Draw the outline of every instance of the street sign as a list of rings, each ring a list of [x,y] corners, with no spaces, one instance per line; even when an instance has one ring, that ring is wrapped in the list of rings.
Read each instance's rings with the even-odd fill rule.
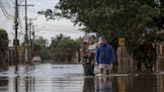
[[[18,52],[23,52],[24,50],[24,46],[18,46],[17,49]]]

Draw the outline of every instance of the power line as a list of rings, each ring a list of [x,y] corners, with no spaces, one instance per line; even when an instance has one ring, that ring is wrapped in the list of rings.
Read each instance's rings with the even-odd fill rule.
[[[5,5],[9,8],[13,8],[12,7],[9,2],[8,0],[4,0]]]
[[[2,7],[1,9],[5,17],[10,20],[13,20],[13,18],[9,17],[3,9]]]
[[[20,0],[22,1],[19,0],[18,4],[20,4],[24,2],[26,0]],[[12,0],[9,0],[14,4],[16,3]]]
[[[23,5],[18,5],[21,6],[25,7],[25,62],[29,62],[30,60],[29,47],[28,34],[28,23],[27,19],[28,21],[27,12],[27,7],[30,6],[35,6],[33,5],[29,5],[27,4],[27,0],[24,1],[25,4]]]
[[[11,0],[10,1],[10,2],[7,0],[3,0],[5,1],[0,0],[1,7],[5,13],[5,15],[10,16],[8,17],[14,18],[12,14],[11,14],[6,10],[5,6],[11,9],[14,7],[11,5],[10,4],[11,1],[15,6],[15,3]],[[24,0],[22,0],[17,3],[21,4]],[[13,9],[13,11],[14,11],[14,10]]]
[[[12,20],[15,18],[6,10],[4,5],[2,1],[3,0],[0,0],[0,7],[3,13],[7,19]]]
[[[8,16],[15,18],[12,16],[12,14],[11,14],[6,10],[5,6],[2,1],[3,0],[0,0],[0,2],[1,6]]]
[[[19,4],[23,3],[25,0],[21,0],[23,1],[19,1]]]

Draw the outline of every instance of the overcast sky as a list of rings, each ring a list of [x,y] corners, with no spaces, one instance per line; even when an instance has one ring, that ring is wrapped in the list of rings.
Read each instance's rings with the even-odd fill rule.
[[[55,37],[57,35],[61,33],[67,36],[71,36],[71,38],[75,38],[74,39],[84,35],[85,34],[81,31],[79,31],[79,28],[81,27],[73,26],[73,24],[70,20],[62,18],[59,19],[46,21],[45,17],[43,16],[38,16],[37,12],[41,10],[45,10],[49,8],[52,9],[54,9],[54,6],[57,4],[58,0],[28,0],[28,4],[32,4],[35,6],[33,7],[28,7],[28,17],[31,18],[37,18],[34,22],[37,37],[38,36],[42,36],[50,41],[51,37]],[[12,26],[14,25],[13,20],[10,20],[5,17],[1,9],[0,12],[0,17],[1,15],[0,22],[0,28],[2,28],[6,29],[9,35],[9,39],[12,40],[14,37],[14,31]],[[19,38],[22,42],[23,41],[23,37],[25,32],[24,31],[24,19],[23,21],[24,15],[24,7],[20,7],[20,23],[19,34]],[[6,10],[8,11],[10,15],[14,16],[14,0],[0,0],[2,1],[4,5]],[[12,41],[11,40],[10,45],[12,44]],[[24,4],[24,1],[23,3],[20,4]],[[19,0],[21,1],[23,0]]]

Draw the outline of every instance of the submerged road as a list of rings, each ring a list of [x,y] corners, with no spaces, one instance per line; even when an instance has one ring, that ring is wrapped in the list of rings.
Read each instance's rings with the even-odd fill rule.
[[[81,65],[61,65],[43,64],[39,64],[41,65],[33,66],[19,66],[17,73],[15,75],[15,67],[9,67],[5,69],[6,70],[0,72],[0,92],[164,92],[164,72],[152,73],[151,72],[141,73],[133,72],[135,73],[113,73],[108,76],[84,77],[83,74],[83,69]]]

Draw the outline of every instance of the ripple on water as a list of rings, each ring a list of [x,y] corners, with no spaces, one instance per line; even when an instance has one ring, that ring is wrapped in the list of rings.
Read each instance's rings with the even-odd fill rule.
[[[19,66],[19,70],[16,75],[15,72],[15,67],[9,67],[7,71],[4,71],[0,72],[0,92],[164,92],[164,72],[152,73],[123,73],[115,74],[113,73],[108,76],[87,77],[83,76],[83,70],[82,65],[58,65],[44,64],[40,64],[42,65],[24,67],[26,66]],[[107,90],[108,88],[108,91],[101,91],[103,90]],[[102,90],[100,91],[95,91],[97,90]]]

